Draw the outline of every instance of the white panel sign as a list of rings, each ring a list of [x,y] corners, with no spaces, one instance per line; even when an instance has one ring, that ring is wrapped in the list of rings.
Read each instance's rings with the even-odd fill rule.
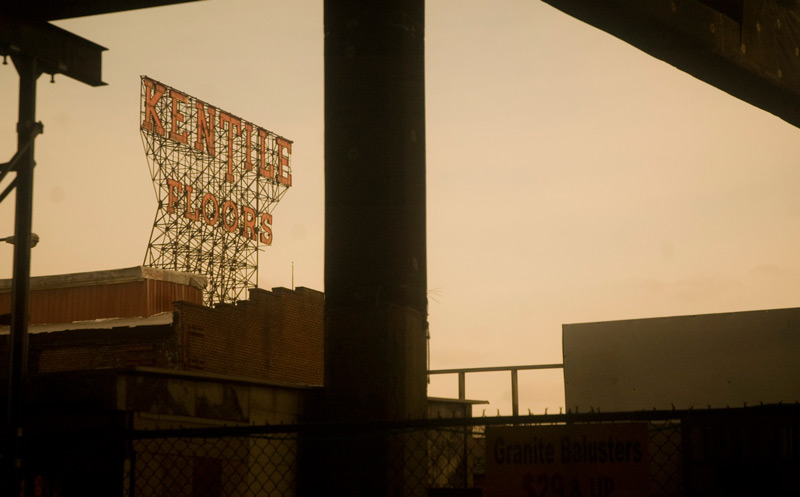
[[[787,309],[563,325],[563,345],[566,405],[568,409],[586,412],[593,408],[606,412],[660,409],[718,408],[800,401],[800,308]]]

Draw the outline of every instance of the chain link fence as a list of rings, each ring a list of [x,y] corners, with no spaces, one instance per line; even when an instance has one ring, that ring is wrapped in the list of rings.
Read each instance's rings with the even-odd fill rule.
[[[747,495],[776,496],[800,496],[800,406],[759,407],[700,411],[660,411],[629,413],[602,413],[439,419],[365,425],[306,424],[162,430],[73,432],[69,434],[50,432],[28,437],[25,497],[288,497],[347,493],[347,478],[355,479],[353,461],[368,464],[380,459],[375,467],[384,468],[388,494],[406,497],[443,497],[499,495],[490,491],[496,447],[490,441],[508,427],[534,427],[538,435],[568,428],[613,430],[626,426],[638,426],[645,437],[650,497]],[[548,491],[532,485],[522,495],[537,497],[573,495],[558,478]],[[616,492],[584,491],[583,496],[613,496],[623,494],[619,487]],[[332,484],[328,478],[338,470],[340,479]]]
[[[293,497],[296,493],[296,474],[298,443],[296,432],[265,434],[254,433],[246,436],[209,436],[201,438],[186,438],[180,435],[161,438],[135,439],[131,441],[131,452],[125,463],[125,486],[122,496],[127,497],[165,496],[174,497],[268,496],[281,497]]]
[[[397,496],[480,495],[485,482],[487,463],[486,428],[493,425],[540,426],[565,424],[567,416],[523,416],[515,417],[428,420],[357,429],[352,426],[317,426],[312,429],[301,425],[262,427],[226,429],[134,433],[130,443],[130,452],[125,461],[123,497],[294,497],[298,492],[298,462],[303,456],[301,448],[310,451],[323,451],[319,442],[332,440],[353,447],[391,447],[388,481],[401,483],[390,487]],[[681,420],[647,420],[651,473],[651,496],[683,496],[681,453]],[[311,478],[320,477],[311,470],[307,475]],[[351,457],[346,452],[339,457]]]

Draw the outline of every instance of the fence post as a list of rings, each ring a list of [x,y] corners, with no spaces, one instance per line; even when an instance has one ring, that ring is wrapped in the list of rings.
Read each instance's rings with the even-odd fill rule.
[[[518,369],[511,369],[512,400],[512,412],[513,416],[519,416],[519,409],[518,386]]]

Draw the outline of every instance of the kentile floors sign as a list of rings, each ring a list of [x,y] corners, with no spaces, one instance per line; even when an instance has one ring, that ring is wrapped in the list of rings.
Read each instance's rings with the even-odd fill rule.
[[[647,449],[648,437],[646,424],[619,424],[600,423],[547,426],[488,427],[486,441],[487,465],[485,496],[492,497],[636,497],[649,495],[650,483],[649,461]]]
[[[292,141],[144,75],[141,80],[140,128],[159,204],[145,263],[150,266],[199,273],[208,276],[210,287],[206,300],[208,304],[235,301],[246,288],[255,286],[257,275],[258,245],[271,245],[273,238],[271,211],[292,183],[291,159]]]

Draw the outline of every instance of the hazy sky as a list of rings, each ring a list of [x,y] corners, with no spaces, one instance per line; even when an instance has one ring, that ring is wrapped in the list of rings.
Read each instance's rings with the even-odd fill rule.
[[[428,237],[431,368],[561,363],[561,323],[789,307],[800,304],[800,194],[800,132],[795,128],[542,3],[531,0],[428,0],[426,26]],[[32,275],[57,274],[141,265],[157,205],[139,133],[139,75],[150,76],[293,140],[293,186],[273,212],[274,243],[262,253],[259,282],[262,288],[291,285],[293,261],[295,285],[323,290],[323,34],[321,1],[211,1],[58,22],[60,26],[110,49],[103,55],[103,88],[91,88],[62,76],[39,79],[37,117],[45,126],[36,143],[34,230],[42,239],[33,252]],[[0,67],[0,162],[10,159],[16,149],[18,75],[10,63]],[[557,410],[563,403],[561,372],[528,372],[520,375],[522,410]],[[508,374],[468,376],[468,397],[493,400],[486,413],[511,412]],[[0,236],[13,233],[13,194],[0,205]],[[0,244],[0,278],[12,276],[12,245]],[[456,396],[454,379],[431,384],[430,395]]]

